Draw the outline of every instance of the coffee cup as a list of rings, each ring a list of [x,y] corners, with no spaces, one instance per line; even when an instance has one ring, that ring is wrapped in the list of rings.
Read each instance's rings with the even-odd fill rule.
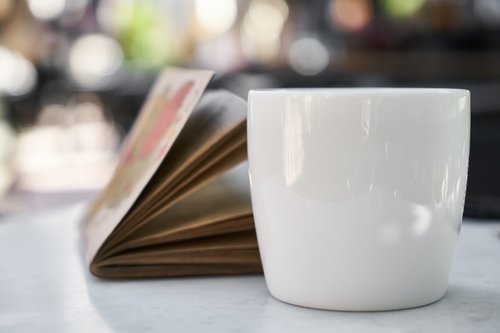
[[[444,294],[448,284],[449,274],[462,220],[468,165],[470,129],[470,99],[468,90],[427,88],[322,88],[318,89],[276,89],[251,91],[248,96],[248,151],[252,202],[259,247],[268,289],[275,298],[291,304],[320,309],[355,311],[378,311],[415,307],[438,301]]]

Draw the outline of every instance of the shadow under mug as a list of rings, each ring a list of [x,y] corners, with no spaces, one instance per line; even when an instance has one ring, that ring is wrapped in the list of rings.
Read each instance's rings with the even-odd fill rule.
[[[314,308],[355,311],[380,311],[420,306],[439,300],[447,289],[450,269],[462,219],[468,164],[470,128],[470,99],[468,90],[451,89],[402,88],[327,88],[323,89],[283,89],[250,91],[248,98],[248,149],[252,202],[259,245],[267,286],[272,296],[289,303]]]

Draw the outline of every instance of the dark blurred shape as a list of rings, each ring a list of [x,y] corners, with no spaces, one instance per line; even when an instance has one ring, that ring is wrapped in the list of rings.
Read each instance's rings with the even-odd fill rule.
[[[485,218],[496,218],[500,217],[500,142],[500,109],[494,112],[474,115],[471,127],[471,138],[469,174],[465,212],[466,216],[471,216]],[[497,97],[500,96],[500,86],[496,93]]]

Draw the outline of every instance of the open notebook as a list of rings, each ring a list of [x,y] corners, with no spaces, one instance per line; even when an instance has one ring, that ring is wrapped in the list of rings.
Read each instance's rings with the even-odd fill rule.
[[[262,270],[254,228],[246,163],[246,102],[229,92],[219,91],[203,93],[214,73],[207,71],[168,69],[160,75],[148,97],[123,147],[117,168],[111,181],[88,211],[82,223],[82,235],[86,256],[93,274],[112,278],[256,273]]]

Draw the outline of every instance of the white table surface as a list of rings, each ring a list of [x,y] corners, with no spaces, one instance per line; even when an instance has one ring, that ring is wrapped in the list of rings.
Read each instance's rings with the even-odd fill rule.
[[[268,294],[263,277],[259,276],[112,281],[99,279],[90,275],[82,260],[78,239],[77,220],[84,210],[82,205],[55,211],[0,218],[0,332],[147,332],[151,331],[174,332],[416,332],[500,332],[500,223],[481,223],[465,222],[462,229],[448,291],[442,300],[429,306],[401,311],[362,313],[336,312],[300,308],[277,301]]]

